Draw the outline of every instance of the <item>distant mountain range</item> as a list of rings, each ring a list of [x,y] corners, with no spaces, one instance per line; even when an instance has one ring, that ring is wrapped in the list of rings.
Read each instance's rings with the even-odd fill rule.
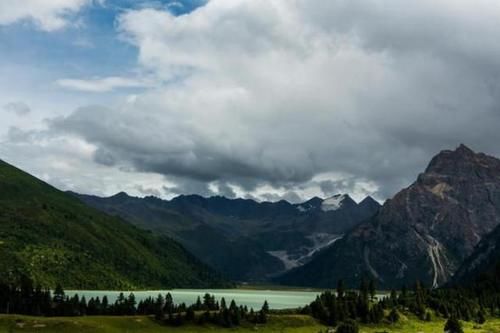
[[[110,216],[91,208],[72,196],[58,190],[43,182],[0,160],[0,282],[16,282],[23,276],[31,277],[37,284],[53,288],[60,282],[65,288],[88,289],[119,289],[124,290],[150,288],[168,288],[193,287],[202,288],[231,286],[216,273],[189,253],[178,243],[164,236],[157,237],[148,232],[143,231],[119,218]]]
[[[327,199],[315,198],[300,204],[292,204],[286,201],[272,202],[258,202],[246,199],[229,199],[222,197],[205,198],[197,195],[180,196],[168,201],[153,197],[139,198],[120,193],[107,198],[77,194],[73,194],[89,205],[110,214],[119,216],[139,227],[151,230],[156,233],[173,237],[203,261],[234,281],[264,281],[288,270],[305,264],[319,251],[341,238],[344,233],[376,213],[380,207],[379,203],[370,197],[357,204],[349,195],[337,195]]]
[[[500,223],[500,160],[481,153],[475,153],[463,144],[454,151],[443,151],[433,158],[424,173],[420,174],[414,183],[388,200],[375,216],[352,229],[340,240],[320,253],[308,263],[283,275],[278,281],[285,284],[324,287],[333,287],[338,279],[342,279],[352,286],[363,277],[375,279],[381,287],[399,287],[405,284],[410,285],[418,279],[429,286],[437,287],[447,282],[465,260],[466,265],[457,273],[465,278],[468,272],[485,270],[491,263],[494,255],[498,256],[498,243],[500,231],[496,231],[482,243],[471,258],[467,259],[474,251],[476,245]]]
[[[153,197],[138,198],[122,193],[107,198],[62,192],[0,160],[0,280],[15,280],[26,274],[46,287],[60,282],[67,288],[116,289],[193,287],[201,288],[230,286],[225,280],[256,282],[270,281],[288,285],[323,287],[334,287],[341,278],[349,286],[356,286],[363,277],[376,280],[380,288],[394,288],[413,284],[417,279],[434,288],[449,283],[479,282],[486,273],[488,282],[496,278],[500,269],[500,160],[471,150],[463,145],[454,150],[442,151],[433,158],[426,169],[413,184],[401,191],[381,206],[369,196],[357,204],[347,193],[324,199],[316,197],[297,205],[286,202],[258,202],[246,199],[206,198],[196,195],[179,196],[169,201]]]

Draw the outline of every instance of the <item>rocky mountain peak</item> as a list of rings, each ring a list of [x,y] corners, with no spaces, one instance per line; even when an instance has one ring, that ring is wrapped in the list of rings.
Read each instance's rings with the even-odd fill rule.
[[[358,205],[360,208],[361,209],[373,211],[377,211],[381,206],[379,202],[374,199],[370,196],[367,196],[366,198],[361,201]]]
[[[347,194],[338,194],[324,200],[323,201],[321,205],[321,209],[324,211],[334,211],[344,207],[351,206],[355,206],[358,204]]]
[[[379,206],[380,206],[379,202],[374,199],[374,198],[370,196],[366,196],[359,204],[360,205],[370,205],[375,204]]]
[[[315,262],[284,278],[288,283],[297,284],[302,274],[307,275],[310,269],[319,275],[318,270],[324,273],[324,281],[318,278],[318,283],[340,279],[354,282],[358,276],[367,275],[378,280],[380,284],[392,287],[412,283],[417,279],[428,285],[435,287],[447,282],[459,266],[472,252],[480,240],[500,224],[500,160],[482,153],[476,153],[463,144],[454,150],[446,150],[441,152],[432,159],[424,173],[419,175],[418,180],[386,202],[381,210],[369,220],[360,224]]]
[[[112,196],[110,197],[116,200],[125,200],[131,197],[127,194],[128,193],[121,191],[123,192],[119,192]]]
[[[488,170],[493,170],[496,172],[500,171],[500,161],[497,159],[482,153],[476,153],[465,145],[462,144],[454,150],[446,150],[442,151],[433,158],[429,164],[425,172],[426,173],[455,176],[456,175],[468,176],[478,172],[484,172]]]

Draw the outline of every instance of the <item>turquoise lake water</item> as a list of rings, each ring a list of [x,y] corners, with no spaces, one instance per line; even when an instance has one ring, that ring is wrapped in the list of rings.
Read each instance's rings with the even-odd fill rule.
[[[310,291],[286,291],[264,290],[238,290],[234,289],[220,290],[215,290],[179,289],[171,290],[143,291],[134,291],[137,302],[150,296],[155,297],[160,293],[164,295],[169,292],[172,296],[176,304],[185,303],[188,305],[195,303],[198,296],[202,297],[206,293],[213,294],[218,301],[224,296],[227,303],[234,299],[238,305],[245,305],[251,308],[260,309],[265,300],[267,300],[271,309],[285,309],[302,307],[314,300],[319,293]],[[67,290],[66,293],[69,297],[77,293],[80,297],[85,296],[87,301],[92,297],[102,297],[106,295],[110,302],[114,302],[120,293],[120,291],[96,291],[74,290]],[[128,291],[123,291],[126,297],[131,293]]]

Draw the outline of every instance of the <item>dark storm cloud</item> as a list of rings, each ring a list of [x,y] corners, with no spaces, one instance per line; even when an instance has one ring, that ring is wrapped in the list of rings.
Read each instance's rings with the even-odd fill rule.
[[[105,166],[113,166],[117,163],[112,153],[108,152],[101,148],[98,148],[94,153],[94,158],[95,162],[101,164]]]
[[[219,148],[218,144],[224,145],[224,142],[213,142],[190,129],[186,129],[180,124],[146,116],[125,110],[118,111],[98,106],[79,108],[68,117],[55,119],[50,122],[52,131],[61,133],[78,134],[89,142],[95,144],[99,147],[94,154],[94,160],[98,163],[108,166],[114,165],[117,161],[128,163],[139,171],[151,172],[194,180],[203,184],[214,181],[237,180],[238,184],[246,189],[253,189],[260,183],[268,182],[279,185],[296,183],[308,180],[314,174],[312,169],[293,168],[286,166],[258,164],[249,156],[243,155],[231,149],[227,151]],[[201,190],[197,184],[196,190]]]
[[[176,18],[161,10],[130,11],[122,16],[118,23],[121,32],[140,52],[139,64],[156,74],[164,82],[175,81],[138,96],[133,102],[116,108],[84,107],[65,117],[51,120],[50,127],[54,134],[77,135],[98,148],[93,157],[99,164],[126,166],[135,170],[162,174],[177,185],[166,189],[170,193],[187,193],[236,195],[232,185],[251,192],[268,185],[279,190],[279,194],[260,189],[261,198],[272,200],[283,198],[293,202],[302,200],[300,192],[314,186],[324,195],[356,191],[374,194],[380,199],[386,198],[411,182],[437,151],[456,147],[462,142],[477,150],[499,156],[500,123],[500,6],[494,2],[483,0],[473,4],[465,1],[417,2],[410,4],[393,0],[384,2],[340,1],[318,2],[304,1],[279,1],[272,9],[263,1],[241,1],[236,4],[214,0],[196,11],[196,18],[186,15]],[[174,80],[187,71],[188,75],[178,83]],[[236,24],[230,32],[226,28],[228,23]],[[219,192],[212,190],[209,184],[219,188]]]
[[[197,194],[206,197],[210,197],[216,195],[209,187],[207,183],[189,179],[190,178],[174,178],[175,186],[163,186],[163,190],[165,194],[178,195],[182,195]]]

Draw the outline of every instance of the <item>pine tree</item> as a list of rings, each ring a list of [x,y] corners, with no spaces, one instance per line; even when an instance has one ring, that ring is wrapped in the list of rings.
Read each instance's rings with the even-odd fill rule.
[[[108,297],[105,295],[102,300],[101,307],[101,314],[107,314],[109,310],[109,304]]]
[[[372,301],[375,298],[376,294],[376,285],[374,280],[372,278],[369,283],[369,291],[371,299]]]
[[[205,310],[211,310],[212,308],[212,298],[210,294],[206,293],[203,298],[203,306]]]
[[[163,313],[164,308],[164,304],[165,302],[163,296],[160,294],[158,294],[158,295],[155,302],[155,318],[158,320],[163,320],[164,318],[164,311]]]
[[[265,300],[263,305],[262,308],[262,312],[263,310],[265,314],[268,314],[270,309],[267,300]]]
[[[128,315],[135,315],[136,313],[136,302],[135,295],[132,293],[130,293],[127,299],[126,304],[127,302],[127,307],[126,311]]]
[[[81,296],[83,297],[80,299],[79,309],[80,315],[84,316],[87,315],[87,302],[85,296]]]
[[[195,312],[192,306],[191,306],[187,308],[185,319],[186,321],[190,321],[191,322],[195,320]]]
[[[390,295],[389,299],[392,307],[397,306],[398,302],[397,292],[393,289],[392,289],[390,293]]]
[[[342,298],[344,297],[345,289],[344,283],[342,279],[339,279],[337,285],[337,296],[338,298]]]
[[[202,309],[202,304],[200,296],[198,296],[197,299],[195,307],[195,309],[199,311],[200,310]]]
[[[221,300],[220,305],[220,309],[223,310],[227,308],[226,302],[224,297],[222,297]]]
[[[169,314],[169,315],[173,313],[174,309],[174,304],[172,296],[170,293],[167,293],[165,297],[164,313]]]
[[[53,301],[56,303],[61,303],[64,301],[65,297],[65,293],[61,285],[59,284],[58,283],[54,291]]]
[[[258,321],[260,324],[264,324],[267,323],[267,317],[266,313],[262,310],[260,310],[258,314]]]

